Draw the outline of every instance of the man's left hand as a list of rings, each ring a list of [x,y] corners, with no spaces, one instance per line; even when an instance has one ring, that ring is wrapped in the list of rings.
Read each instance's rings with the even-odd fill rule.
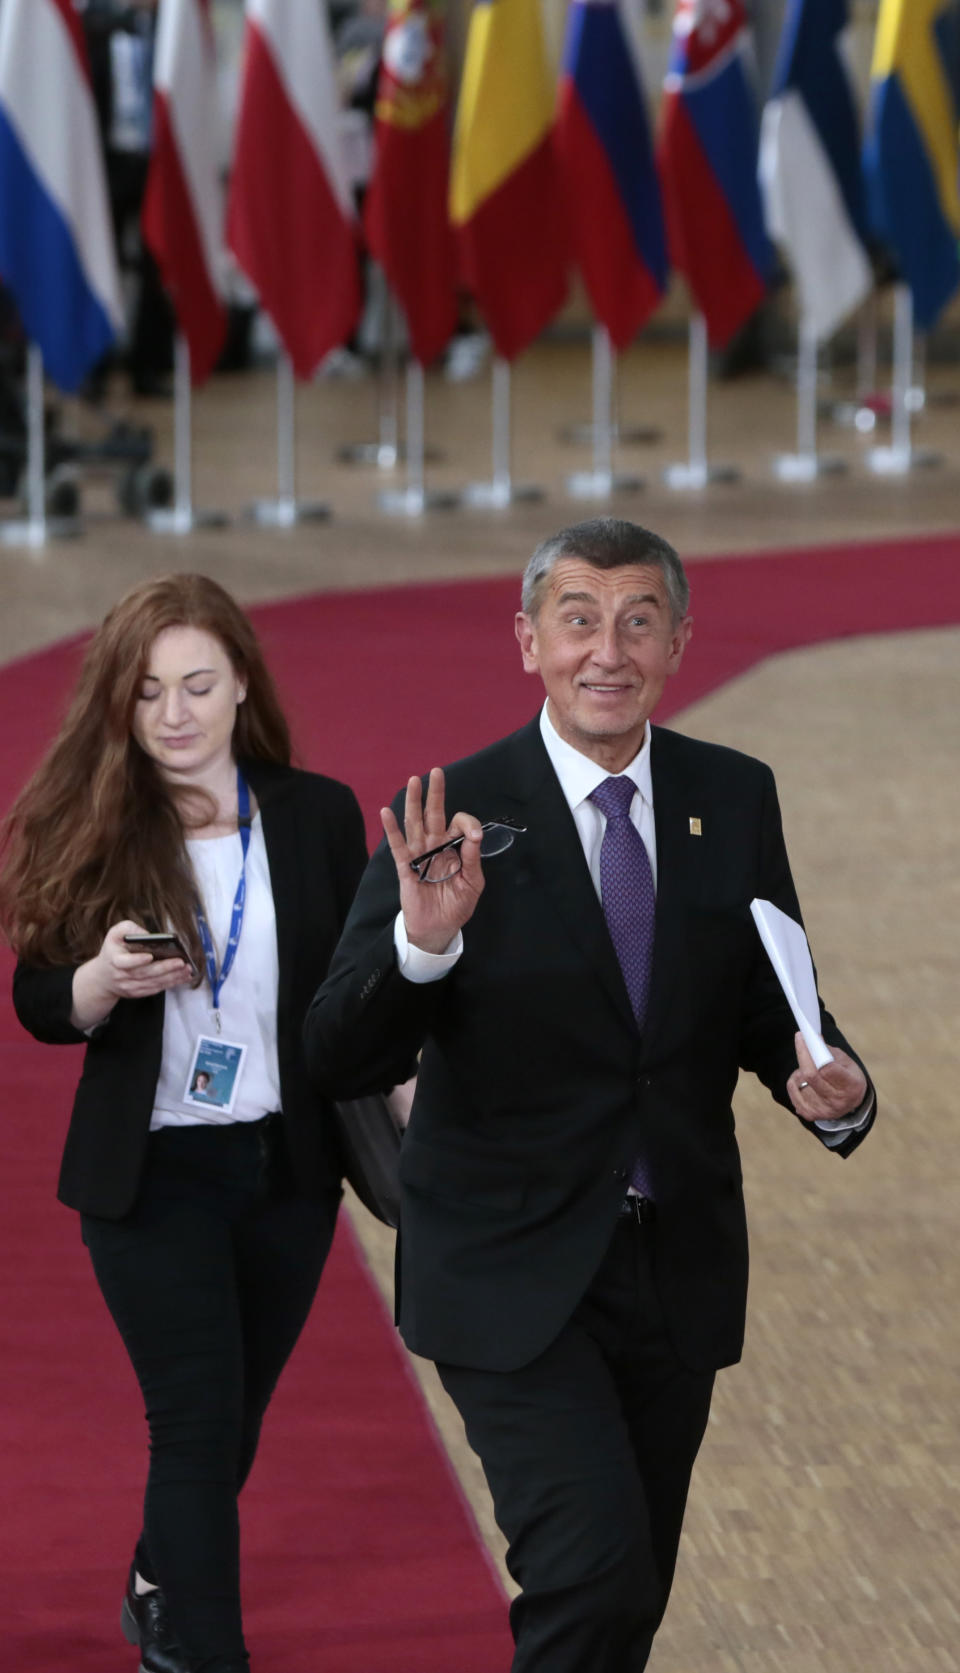
[[[867,1091],[867,1083],[862,1069],[849,1055],[836,1046],[830,1046],[834,1061],[818,1070],[800,1032],[795,1035],[798,1067],[789,1077],[787,1089],[796,1113],[804,1120],[812,1123],[818,1120],[834,1119],[853,1113],[864,1101]]]

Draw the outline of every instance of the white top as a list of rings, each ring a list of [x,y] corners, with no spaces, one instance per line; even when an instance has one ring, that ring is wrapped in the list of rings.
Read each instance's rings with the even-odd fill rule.
[[[252,820],[246,871],[246,899],[242,928],[234,963],[220,994],[221,1039],[248,1047],[232,1114],[182,1103],[182,1096],[199,1034],[217,1037],[211,991],[206,975],[200,988],[182,987],[166,992],[161,1065],[150,1130],[166,1126],[251,1121],[281,1109],[276,1029],[279,970],[274,903],[260,812]],[[219,969],[229,933],[233,903],[242,865],[240,833],[204,840],[188,840],[186,846],[210,929]]]

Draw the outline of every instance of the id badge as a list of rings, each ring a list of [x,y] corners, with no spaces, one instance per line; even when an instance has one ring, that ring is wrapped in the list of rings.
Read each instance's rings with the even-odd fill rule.
[[[247,1048],[244,1044],[232,1043],[222,1038],[200,1035],[198,1039],[191,1062],[182,1098],[184,1105],[214,1110],[226,1116],[233,1112]]]

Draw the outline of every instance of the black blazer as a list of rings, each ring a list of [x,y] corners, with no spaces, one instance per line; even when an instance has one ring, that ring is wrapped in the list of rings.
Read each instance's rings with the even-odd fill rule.
[[[795,1066],[794,1023],[754,928],[748,902],[760,895],[799,919],[771,771],[747,756],[654,727],[652,757],[658,869],[654,962],[647,1024],[641,1038],[573,820],[534,720],[527,728],[448,769],[447,802],[484,818],[512,816],[528,827],[510,850],[485,865],[486,888],[464,934],[463,956],[445,980],[419,987],[399,976],[392,942],[398,895],[393,860],[383,844],[370,861],[329,974],[307,1017],[309,1067],[329,1096],[353,1095],[403,1079],[422,1046],[417,1094],[402,1151],[398,1323],[409,1347],[434,1359],[489,1369],[515,1369],[545,1350],[568,1319],[603,1258],[624,1195],[632,1158],[641,1151],[655,1180],[657,1281],[674,1345],[692,1368],[732,1363],[741,1352],[747,1280],[746,1226],[731,1101],[740,1067],[754,1070],[787,1109],[786,1080]],[[826,1040],[846,1045],[831,1016],[822,1013]],[[846,1155],[864,1136],[858,1132],[840,1147]]]
[[[243,767],[260,808],[275,907],[279,958],[278,1052],[284,1132],[299,1189],[310,1195],[338,1183],[342,1171],[333,1122],[323,1120],[323,1103],[308,1080],[301,1039],[302,1022],[310,999],[325,974],[366,860],[363,820],[354,793],[336,780],[272,764],[245,762]],[[121,1218],[133,1205],[140,1180],[161,1057],[165,995],[134,1001],[120,999],[109,1019],[89,1040],[70,1024],[74,967],[43,968],[19,963],[14,976],[14,1004],[21,1023],[42,1042],[87,1046],[63,1157],[58,1194],[67,1205],[104,1218]]]

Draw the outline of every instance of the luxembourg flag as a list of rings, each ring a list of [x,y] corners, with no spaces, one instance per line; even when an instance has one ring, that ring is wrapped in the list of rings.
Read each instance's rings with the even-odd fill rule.
[[[88,59],[79,19],[71,0],[0,0],[0,274],[15,298],[28,337],[40,347],[48,375],[66,392],[75,391],[120,332],[123,318],[118,271]]]
[[[200,385],[210,374],[219,356],[227,329],[224,287],[223,201],[217,144],[217,88],[213,33],[208,0],[160,0],[154,63],[154,142],[142,214],[143,233],[159,268],[189,350],[191,381]]]
[[[667,276],[666,241],[659,188],[639,74],[617,0],[573,0],[569,13],[560,84],[555,143],[573,232],[574,251],[597,319],[606,327],[615,348],[622,351],[639,331],[663,295]]]
[[[747,33],[744,0],[678,0],[674,21],[672,48],[665,82],[658,147],[671,260],[685,278],[715,347],[722,348],[755,310],[764,295],[773,255],[766,236],[757,175],[759,135],[753,95],[744,67]]]
[[[868,295],[874,280],[867,249],[866,211],[860,160],[859,122],[852,86],[843,54],[842,37],[849,21],[847,0],[788,0],[770,100],[764,110],[761,133],[760,174],[768,230],[782,249],[794,275],[802,319],[818,340],[827,338]]]
[[[298,378],[310,378],[326,354],[349,337],[361,309],[357,227],[338,128],[339,101],[324,0],[247,0],[245,58],[228,216],[228,243],[274,324]]]

